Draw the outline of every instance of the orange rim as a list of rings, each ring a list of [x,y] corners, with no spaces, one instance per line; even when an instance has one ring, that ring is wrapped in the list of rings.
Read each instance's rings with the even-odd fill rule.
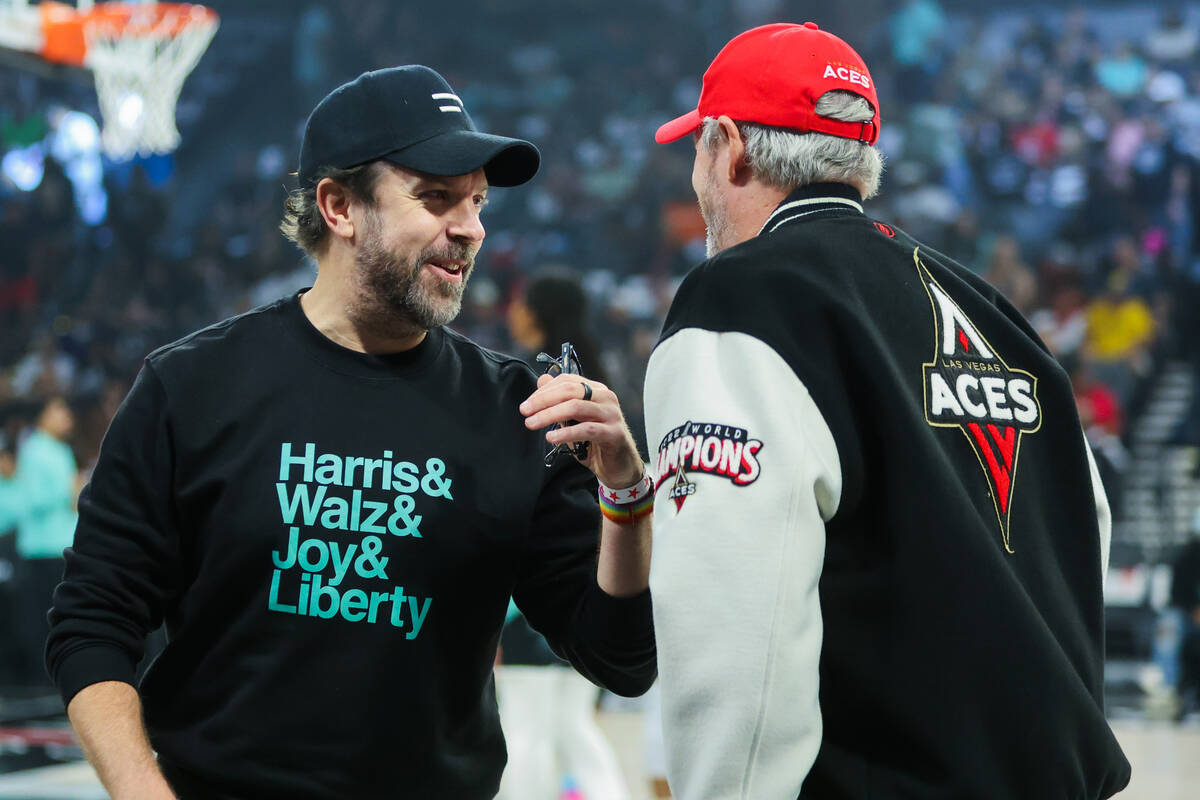
[[[87,30],[109,30],[120,36],[138,36],[153,32],[166,34],[173,37],[199,23],[217,19],[216,12],[202,5],[183,3],[163,3],[137,4],[117,2],[96,3],[89,12],[81,13],[73,6],[51,0],[45,0],[39,4],[43,34],[43,45],[39,54],[49,61],[76,66],[84,65],[87,49]],[[161,27],[164,22],[170,23],[165,28]]]

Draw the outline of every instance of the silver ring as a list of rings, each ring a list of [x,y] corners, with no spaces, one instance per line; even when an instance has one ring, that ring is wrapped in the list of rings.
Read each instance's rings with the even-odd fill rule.
[[[591,399],[593,394],[591,386],[585,382],[581,382],[584,391],[583,400],[588,401]]]

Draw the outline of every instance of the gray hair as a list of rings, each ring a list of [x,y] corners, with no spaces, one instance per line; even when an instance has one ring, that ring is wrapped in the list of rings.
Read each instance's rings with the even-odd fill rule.
[[[328,238],[328,227],[316,204],[316,185],[324,178],[330,178],[344,186],[352,198],[363,203],[370,209],[375,206],[374,189],[385,171],[381,162],[375,161],[344,169],[324,166],[318,170],[312,183],[289,192],[284,202],[284,215],[279,227],[286,238],[294,243],[308,255],[315,258],[323,248]]]
[[[847,183],[859,188],[865,200],[877,194],[883,167],[883,156],[874,146],[852,139],[815,132],[801,132],[790,129],[738,121],[737,126],[746,143],[746,159],[758,181],[785,191],[790,191],[797,186],[823,182]],[[850,122],[868,122],[874,119],[874,112],[866,98],[845,90],[833,90],[820,97],[815,108],[817,115]],[[705,117],[700,140],[709,152],[715,150],[721,135],[717,119]]]

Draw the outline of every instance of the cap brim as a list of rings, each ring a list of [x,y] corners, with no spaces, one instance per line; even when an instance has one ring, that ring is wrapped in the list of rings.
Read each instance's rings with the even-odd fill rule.
[[[534,177],[540,167],[540,152],[531,142],[468,130],[446,132],[383,156],[387,160],[404,167],[433,175],[446,176],[464,175],[482,168],[490,185],[503,187],[520,185]]]
[[[690,134],[700,127],[701,117],[698,110],[693,110],[682,116],[668,122],[658,128],[655,135],[655,142],[662,144],[673,142]]]

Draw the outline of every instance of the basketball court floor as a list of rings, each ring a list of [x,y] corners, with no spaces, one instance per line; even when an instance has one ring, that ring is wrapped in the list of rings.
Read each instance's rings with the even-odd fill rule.
[[[60,717],[0,728],[0,770],[12,770],[0,775],[0,800],[102,800],[107,797],[90,766],[84,763],[64,720]],[[1197,800],[1200,796],[1200,716],[1194,716],[1181,725],[1166,722],[1150,721],[1133,716],[1113,720],[1113,727],[1134,769],[1130,788],[1116,796],[1121,800]],[[600,724],[614,747],[635,800],[650,800],[651,796],[643,766],[642,743],[644,725],[640,711],[606,711],[600,713]]]

